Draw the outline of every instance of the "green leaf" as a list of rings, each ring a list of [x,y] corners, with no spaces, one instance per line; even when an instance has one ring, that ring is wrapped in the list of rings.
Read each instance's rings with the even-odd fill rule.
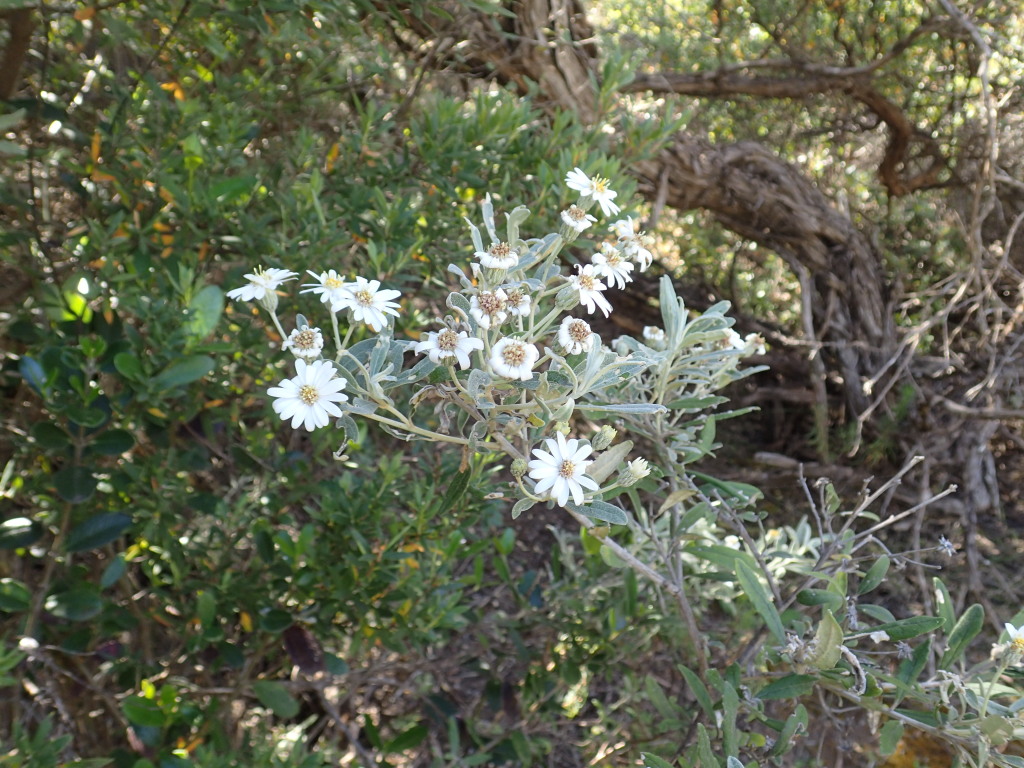
[[[25,584],[12,578],[2,578],[0,582],[0,610],[9,613],[27,612],[31,606],[31,592]]]
[[[300,708],[299,703],[280,682],[260,680],[253,683],[253,691],[261,703],[279,717],[286,719],[294,718],[299,712]]]
[[[588,506],[579,506],[570,501],[565,504],[566,508],[595,520],[606,522],[611,524],[624,525],[628,524],[629,519],[625,512],[620,508],[614,505],[598,500],[593,500]]]
[[[800,604],[808,606],[825,605],[832,611],[840,610],[844,604],[843,598],[827,590],[819,589],[805,589],[798,592],[796,598]]]
[[[896,680],[898,684],[898,694],[892,704],[893,709],[898,705],[906,693],[910,691],[914,683],[924,669],[929,659],[931,643],[931,639],[927,638],[924,642],[914,649],[910,658],[902,661],[897,671]]]
[[[843,639],[843,632],[831,611],[826,610],[818,627],[813,643],[813,649],[807,656],[805,660],[807,664],[823,671],[833,669],[840,659]]]
[[[576,409],[584,412],[599,413],[628,414],[638,415],[639,414],[648,414],[663,413],[668,410],[660,404],[650,403],[595,404],[587,403],[580,403]]]
[[[762,688],[757,694],[757,698],[764,700],[794,699],[810,693],[817,679],[814,675],[793,674],[782,678]]]
[[[417,724],[408,729],[394,738],[384,743],[381,750],[385,753],[397,753],[412,749],[420,745],[426,738],[429,734],[429,730],[425,725]]]
[[[164,391],[189,384],[202,378],[211,372],[216,368],[216,363],[213,358],[205,355],[192,355],[172,364],[156,376],[152,381],[153,389],[157,391]]]
[[[103,455],[112,456],[120,455],[132,449],[135,444],[135,439],[129,431],[122,429],[109,429],[93,437],[88,447],[91,452]]]
[[[697,752],[700,768],[720,768],[719,763],[712,749],[709,733],[703,723],[699,723],[697,734]]]
[[[98,615],[102,609],[102,600],[95,586],[91,585],[80,585],[69,590],[51,595],[45,601],[45,609],[55,617],[72,621],[87,621]]]
[[[144,372],[138,359],[134,354],[123,352],[114,356],[114,366],[121,375],[128,379],[135,380],[141,380],[144,376]]]
[[[885,631],[891,640],[896,641],[906,640],[935,630],[944,625],[944,619],[937,617],[921,616],[923,617],[913,617],[873,627],[866,631],[874,632]]]
[[[947,643],[947,648],[939,663],[939,668],[948,670],[950,666],[958,660],[970,643],[983,629],[984,619],[984,610],[981,604],[972,604],[958,621],[949,635]]]
[[[441,509],[444,513],[452,510],[456,507],[456,503],[465,493],[469,486],[473,473],[470,468],[465,471],[457,473],[449,484],[443,500]]]
[[[646,753],[641,753],[641,757],[644,762],[644,768],[673,768],[673,766],[662,758]]]
[[[70,444],[70,437],[65,431],[56,425],[49,422],[38,422],[32,426],[30,433],[40,447],[46,450],[54,451],[66,449]]]
[[[610,447],[604,451],[588,466],[586,474],[599,484],[603,483],[611,474],[621,467],[634,444],[632,440],[626,440]]]
[[[511,512],[511,516],[513,520],[517,519],[523,512],[529,510],[537,503],[531,499],[525,498],[516,502],[512,508]]]
[[[95,516],[83,522],[70,531],[66,541],[65,548],[67,552],[79,552],[99,548],[117,539],[132,522],[131,517],[126,513],[106,513]]]
[[[260,626],[263,630],[274,633],[278,633],[282,632],[294,623],[291,614],[286,611],[279,609],[272,609],[260,617]]]
[[[884,579],[890,566],[890,558],[884,554],[868,569],[861,581],[858,591],[858,595],[863,595],[875,589]]]
[[[165,714],[160,708],[156,701],[140,696],[131,696],[122,701],[122,709],[128,721],[134,725],[146,727],[162,727],[165,721]]]
[[[952,626],[955,622],[953,603],[949,592],[942,580],[937,577],[933,579],[933,583],[935,590],[935,604],[938,615],[944,619],[947,626]]]
[[[667,404],[667,408],[675,410],[682,410],[695,411],[713,407],[723,403],[728,402],[728,398],[714,395],[684,398],[673,401]]]
[[[0,524],[0,550],[10,550],[28,546],[38,540],[44,534],[44,527],[38,522],[25,517],[18,517],[7,520]]]
[[[697,674],[688,668],[682,665],[676,666],[685,679],[687,684],[706,716],[710,718],[713,717],[714,707],[709,691]]]
[[[805,731],[808,723],[808,717],[806,709],[801,703],[792,714],[788,717],[776,741],[769,754],[770,757],[777,757],[785,754],[792,739],[798,729]]]
[[[762,617],[778,643],[782,644],[786,642],[785,633],[780,616],[766,589],[762,584],[754,570],[743,560],[737,558],[735,570],[740,586],[757,611]]]
[[[904,731],[904,727],[903,723],[897,720],[890,720],[885,723],[880,732],[879,741],[879,751],[882,756],[886,756],[890,755],[895,751]]]
[[[73,504],[87,501],[94,495],[97,483],[90,469],[82,466],[68,466],[53,475],[53,482],[59,496],[66,501]]]
[[[123,554],[117,554],[111,561],[104,570],[100,579],[100,588],[104,589],[108,588],[118,581],[124,574],[126,570],[126,561]]]

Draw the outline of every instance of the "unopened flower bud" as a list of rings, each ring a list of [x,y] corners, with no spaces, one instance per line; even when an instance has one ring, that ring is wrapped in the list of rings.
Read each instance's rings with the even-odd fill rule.
[[[571,283],[557,292],[555,299],[556,308],[563,310],[568,310],[573,308],[579,304],[579,299],[580,293],[578,288]]]
[[[269,313],[274,314],[278,305],[278,297],[276,291],[272,290],[265,290],[263,297],[258,300],[261,306]]]
[[[591,440],[591,444],[594,449],[599,451],[608,448],[614,440],[617,435],[617,430],[607,425],[603,425],[597,433]]]
[[[554,425],[554,432],[563,434],[564,435],[568,435],[570,432],[570,428],[568,423],[564,421],[557,421]]]
[[[620,486],[625,487],[632,486],[650,474],[650,468],[647,461],[641,457],[632,461],[628,462],[626,467],[621,471],[617,481]]]
[[[512,462],[511,469],[511,473],[516,479],[520,479],[527,473],[528,467],[527,462],[521,458],[517,458]]]

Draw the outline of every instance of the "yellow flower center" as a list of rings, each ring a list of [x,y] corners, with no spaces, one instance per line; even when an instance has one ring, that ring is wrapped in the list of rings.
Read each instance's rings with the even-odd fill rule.
[[[507,304],[513,308],[517,308],[523,301],[524,297],[523,292],[519,289],[513,289],[507,293]]]
[[[584,273],[578,276],[578,281],[579,285],[582,290],[593,291],[594,289],[594,278]]]
[[[304,350],[313,349],[316,345],[316,334],[307,328],[296,334],[292,343],[294,347]]]
[[[601,177],[594,177],[592,181],[593,193],[594,196],[602,194],[608,191],[609,180]]]
[[[1013,651],[1024,656],[1024,635],[1017,635],[1019,636],[1012,637],[1010,643]]]
[[[311,385],[303,385],[299,390],[299,399],[309,407],[319,401],[319,394],[317,388]]]
[[[495,314],[504,308],[505,302],[496,294],[489,292],[484,292],[479,295],[478,299],[478,303],[481,309],[485,314],[490,315]]]
[[[572,478],[576,469],[574,462],[567,460],[563,460],[560,465],[559,470],[559,475],[564,478]]]
[[[355,297],[359,304],[365,307],[369,307],[373,305],[373,295],[368,289],[363,289],[355,292]]]
[[[578,320],[574,320],[569,323],[567,331],[570,338],[577,343],[581,343],[587,340],[590,336],[592,332],[589,327],[584,321]]]
[[[495,243],[489,248],[489,254],[499,259],[507,259],[514,253],[508,243]]]
[[[437,345],[439,349],[447,352],[451,352],[455,350],[457,346],[459,338],[457,333],[447,329],[438,333],[437,340]]]
[[[581,208],[573,204],[568,210],[568,214],[570,218],[576,221],[580,221],[584,220],[586,216],[586,212]]]
[[[340,288],[344,286],[344,281],[337,277],[332,276],[327,278],[323,282],[323,286],[327,288],[332,290]]]
[[[502,351],[503,360],[510,366],[520,366],[524,361],[526,356],[525,349],[522,344],[508,344]]]

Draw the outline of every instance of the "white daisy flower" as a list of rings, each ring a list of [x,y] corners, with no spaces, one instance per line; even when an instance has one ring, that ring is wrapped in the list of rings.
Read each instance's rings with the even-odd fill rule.
[[[510,316],[519,316],[526,317],[530,312],[532,299],[530,294],[520,286],[505,289],[506,303],[506,310]]]
[[[614,285],[620,289],[624,288],[627,282],[631,282],[632,278],[629,274],[635,266],[620,251],[613,246],[604,243],[602,247],[602,253],[594,254],[591,259],[595,269],[595,273],[601,277],[607,278],[610,285]]]
[[[426,352],[431,360],[440,365],[449,365],[453,356],[456,360],[463,371],[470,366],[469,354],[475,350],[482,350],[484,345],[482,340],[470,337],[463,331],[457,333],[449,328],[436,332],[429,332],[427,339],[416,344],[414,351],[418,354]]]
[[[283,348],[290,349],[295,357],[310,362],[317,359],[321,354],[324,344],[323,336],[319,328],[310,328],[307,324],[293,330],[283,344]]]
[[[536,458],[528,463],[530,478],[536,481],[534,492],[539,496],[545,496],[555,500],[558,505],[565,507],[571,495],[575,505],[582,505],[585,500],[584,488],[595,491],[599,489],[598,483],[584,474],[591,461],[586,458],[592,451],[592,447],[576,439],[567,440],[562,433],[556,433],[555,439],[545,439],[545,450],[535,448],[532,452]]]
[[[332,303],[331,311],[336,312],[342,309],[351,309],[353,320],[367,324],[373,332],[380,332],[388,323],[386,315],[398,316],[398,304],[392,300],[402,295],[400,291],[389,289],[380,290],[380,281],[370,280],[357,276],[354,283],[350,283],[342,293],[341,298]]]
[[[596,222],[596,218],[588,213],[582,208],[573,204],[568,210],[561,212],[561,220],[566,226],[578,234],[582,232]]]
[[[565,317],[562,322],[557,333],[558,342],[567,354],[577,354],[590,351],[596,338],[599,342],[599,336],[593,332],[590,326],[586,321],[570,317]]]
[[[763,355],[765,352],[764,339],[756,333],[751,333],[742,338],[733,328],[727,328],[726,333],[725,345],[745,353],[746,354],[756,354]]]
[[[630,238],[634,236],[635,232],[633,221],[631,217],[627,217],[623,219],[617,220],[609,225],[609,229],[615,234],[617,238]]]
[[[342,300],[349,285],[345,280],[340,277],[334,269],[318,274],[307,269],[307,273],[319,282],[312,284],[303,284],[304,290],[299,293],[314,293],[319,295],[323,303],[333,305]]]
[[[276,309],[276,291],[280,284],[298,277],[297,273],[282,269],[257,267],[253,272],[243,276],[249,281],[245,286],[227,291],[226,296],[231,299],[245,301],[257,300],[265,305],[272,304]],[[268,307],[269,311],[273,311],[272,307]]]
[[[504,290],[500,288],[494,291],[482,291],[470,299],[470,312],[482,329],[490,329],[493,324],[496,328],[508,318],[507,305],[508,297]]]
[[[580,303],[586,308],[588,313],[593,314],[596,308],[600,308],[606,318],[609,314],[612,308],[610,304],[602,294],[607,288],[598,278],[593,265],[577,266],[578,274],[568,278],[573,287],[578,291]]]
[[[665,332],[662,328],[654,326],[645,326],[642,332],[642,336],[649,347],[656,350],[663,350],[666,346],[666,337]]]
[[[539,358],[539,353],[536,346],[508,336],[499,340],[492,348],[490,358],[490,364],[493,371],[504,378],[526,381],[532,379],[533,375],[532,369]]]
[[[566,175],[566,184],[569,188],[579,192],[585,203],[591,200],[596,201],[600,206],[604,215],[609,216],[617,213],[621,210],[613,201],[618,194],[608,188],[609,180],[598,176],[591,178],[584,172],[577,167]]]
[[[1008,634],[1008,641],[1011,649],[1019,654],[1024,655],[1024,625],[1018,628],[1009,623],[1005,623],[1005,629]]]
[[[330,416],[339,417],[343,414],[335,403],[348,401],[348,397],[342,391],[346,383],[343,378],[335,377],[336,370],[330,362],[321,360],[308,364],[303,359],[296,359],[296,377],[283,380],[278,386],[268,389],[268,394],[274,398],[273,409],[284,421],[291,419],[292,429],[302,424],[308,432],[328,425]]]
[[[647,270],[653,261],[653,254],[649,249],[653,244],[653,238],[643,232],[635,232],[631,216],[626,218],[613,223],[610,228],[614,231],[619,240],[619,244],[626,256],[636,262],[641,272]]]
[[[477,251],[473,254],[480,262],[485,267],[502,270],[508,270],[518,266],[520,255],[518,251],[507,243],[501,242],[497,242],[491,244],[487,251]]]

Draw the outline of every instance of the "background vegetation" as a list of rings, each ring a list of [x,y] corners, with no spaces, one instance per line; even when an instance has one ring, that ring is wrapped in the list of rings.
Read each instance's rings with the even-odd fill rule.
[[[698,739],[696,708],[675,612],[649,584],[607,562],[598,539],[540,508],[511,521],[503,467],[477,457],[469,489],[452,488],[461,457],[365,430],[336,462],[336,435],[293,431],[276,420],[263,391],[283,375],[268,349],[278,340],[247,306],[223,298],[255,264],[365,274],[405,294],[395,336],[416,340],[448,286],[447,262],[470,254],[463,219],[488,192],[503,206],[530,204],[536,229],[555,227],[564,172],[576,166],[608,176],[657,240],[660,266],[696,311],[730,298],[741,329],[766,335],[770,369],[731,390],[734,403],[762,409],[722,426],[720,451],[701,468],[761,487],[772,531],[809,546],[800,476],[829,477],[852,500],[870,475],[889,476],[914,454],[926,459],[878,502],[877,515],[929,499],[953,482],[961,491],[920,508],[887,546],[910,553],[905,576],[885,582],[881,602],[898,617],[939,611],[927,566],[952,567],[951,617],[980,602],[989,641],[1019,609],[1020,364],[1024,201],[1020,79],[1024,26],[1015,3],[887,0],[846,2],[443,2],[154,0],[65,4],[3,3],[0,213],[0,399],[0,766],[497,765],[635,765],[642,751],[675,758]],[[862,720],[840,721],[822,698],[806,697],[816,733],[835,734],[791,758],[809,764],[881,764],[877,732]],[[724,669],[755,630],[757,611],[710,587],[700,615]],[[617,306],[611,335],[658,323],[656,279],[638,281]],[[950,764],[924,741],[897,751],[890,764]],[[961,550],[951,561],[929,552],[942,533]],[[989,647],[979,641],[967,657],[984,661]]]

